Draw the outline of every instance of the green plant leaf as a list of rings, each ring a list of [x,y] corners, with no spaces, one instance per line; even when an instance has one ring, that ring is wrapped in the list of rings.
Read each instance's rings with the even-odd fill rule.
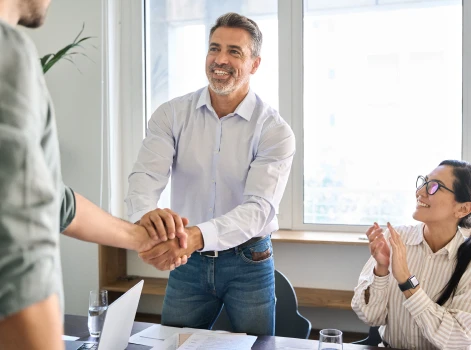
[[[41,65],[44,67],[48,61],[53,55],[54,54],[48,54],[44,56],[39,60],[41,61]]]
[[[82,28],[76,37],[73,42],[75,43],[80,36],[83,32],[85,25],[85,23],[83,23]]]
[[[56,63],[62,59],[66,59],[71,62],[74,63],[71,57],[76,54],[80,54],[88,58],[90,58],[86,54],[75,51],[70,52],[70,50],[78,48],[83,49],[85,48],[80,44],[95,37],[90,36],[81,38],[80,37],[84,30],[85,24],[83,24],[82,28],[72,43],[66,46],[58,51],[54,54],[53,53],[47,54],[40,59],[41,65],[43,69],[44,74]]]

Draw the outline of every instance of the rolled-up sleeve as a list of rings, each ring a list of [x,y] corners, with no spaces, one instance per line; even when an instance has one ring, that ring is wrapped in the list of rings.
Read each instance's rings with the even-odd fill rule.
[[[249,169],[244,192],[244,202],[226,214],[197,225],[201,230],[204,241],[204,250],[224,250],[244,242],[260,233],[273,219],[276,214],[288,180],[293,158],[295,153],[295,137],[289,125],[282,121],[273,118],[266,126],[261,135],[258,151]]]
[[[40,130],[44,127],[46,121],[39,118],[40,113],[38,104],[39,86],[35,80],[37,73],[35,50],[15,31],[0,25],[0,45],[2,52],[0,56],[0,217],[0,320],[48,297],[58,290],[56,255],[58,251],[58,198],[51,175],[42,151]]]
[[[73,190],[69,187],[62,184],[61,195],[60,223],[60,232],[63,232],[70,224],[75,217],[76,210],[75,199],[75,195]]]

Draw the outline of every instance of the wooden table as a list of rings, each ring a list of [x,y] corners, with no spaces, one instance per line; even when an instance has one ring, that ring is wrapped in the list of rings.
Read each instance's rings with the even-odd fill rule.
[[[283,349],[289,347],[294,348],[298,347],[301,348],[318,349],[318,342],[314,340],[309,340],[269,336],[259,336],[252,348],[254,350],[270,350]],[[64,335],[80,337],[79,341],[96,341],[96,338],[90,337],[89,335],[86,316],[65,315],[64,331]],[[382,348],[344,343],[343,349],[346,350],[373,349],[380,349]],[[134,334],[143,330],[153,325],[152,323],[134,322],[132,332]],[[131,344],[130,343],[126,349],[131,350],[146,350],[151,349],[151,347],[142,345]]]

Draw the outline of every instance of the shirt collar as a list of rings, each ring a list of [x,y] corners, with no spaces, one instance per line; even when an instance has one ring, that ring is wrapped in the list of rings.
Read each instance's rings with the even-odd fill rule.
[[[235,111],[228,115],[237,115],[248,121],[250,121],[254,111],[256,104],[256,96],[250,87],[248,94],[237,107]],[[196,105],[196,110],[205,105],[206,105],[208,109],[214,111],[213,106],[212,108],[211,101],[209,91],[209,86],[203,89]]]
[[[454,238],[444,247],[448,252],[448,259],[450,260],[455,258],[457,254],[458,250],[460,246],[464,241],[465,237],[459,228],[456,233]]]
[[[203,106],[206,105],[209,107],[207,108],[211,107],[210,109],[212,109],[210,98],[209,91],[208,93],[209,86],[207,87],[202,89],[202,90],[197,103],[196,105],[196,109],[198,109]]]
[[[463,242],[465,238],[464,234],[458,229],[453,239],[443,248],[440,250],[446,251],[448,255],[448,260],[454,259],[456,257],[457,253],[459,247]],[[423,233],[424,225],[423,223],[417,226],[417,230],[416,234],[412,235],[408,235],[404,240],[404,244],[409,245],[418,245],[422,243],[427,244],[424,239]]]
[[[423,232],[424,224],[422,223],[418,225],[417,224],[415,234],[406,235],[400,237],[403,239],[403,243],[406,245],[419,245],[423,240]]]

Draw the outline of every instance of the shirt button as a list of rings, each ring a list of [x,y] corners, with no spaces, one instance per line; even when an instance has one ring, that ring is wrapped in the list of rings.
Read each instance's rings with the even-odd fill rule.
[[[430,261],[431,257],[429,254],[427,257]]]
[[[211,208],[209,208],[209,212],[212,212],[214,210]]]
[[[214,179],[212,179],[212,183],[216,183],[216,180]]]

